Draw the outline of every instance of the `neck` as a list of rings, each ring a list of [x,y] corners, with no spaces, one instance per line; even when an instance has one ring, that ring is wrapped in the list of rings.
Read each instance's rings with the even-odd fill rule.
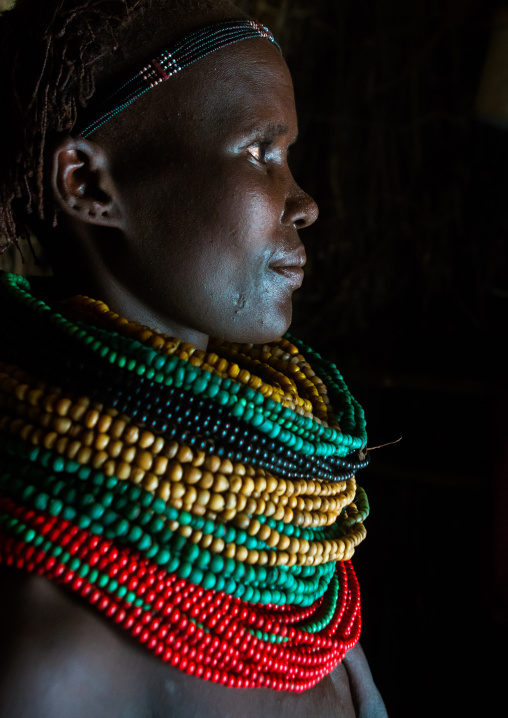
[[[99,238],[87,235],[70,247],[65,242],[59,241],[52,245],[51,262],[61,298],[81,294],[92,297],[100,297],[113,311],[136,322],[173,337],[178,337],[181,341],[190,343],[197,349],[205,351],[209,341],[209,335],[185,325],[168,314],[155,310],[139,296],[131,292],[112,272],[103,254],[94,249]],[[111,245],[114,252],[119,240],[111,236],[105,238]],[[78,235],[74,228],[74,236]]]
[[[106,281],[101,281],[101,276],[88,283],[89,290],[85,293],[92,297],[101,297],[110,308],[121,316],[127,317],[131,320],[155,330],[159,333],[178,338],[183,342],[187,342],[193,345],[196,349],[205,351],[208,345],[209,337],[205,334],[184,325],[165,314],[156,311],[144,303],[136,296],[118,282],[113,277],[109,276]]]

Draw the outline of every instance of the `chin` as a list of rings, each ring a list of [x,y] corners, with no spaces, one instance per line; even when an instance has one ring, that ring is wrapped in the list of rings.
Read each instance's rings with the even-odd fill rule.
[[[263,344],[275,341],[281,338],[289,328],[291,323],[291,317],[280,317],[280,321],[274,321],[274,317],[270,316],[269,320],[260,318],[256,323],[252,323],[248,326],[239,327],[232,324],[224,333],[223,340],[234,343],[240,343]]]
[[[290,301],[288,309],[275,316],[270,314],[269,321],[265,322],[260,333],[260,340],[251,343],[268,343],[279,339],[289,330],[292,320],[292,304]]]

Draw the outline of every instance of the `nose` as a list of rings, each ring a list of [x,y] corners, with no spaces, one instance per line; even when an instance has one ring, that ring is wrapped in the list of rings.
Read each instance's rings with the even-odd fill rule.
[[[292,190],[287,196],[284,210],[281,219],[282,224],[289,226],[293,226],[297,229],[302,229],[311,225],[315,222],[318,217],[319,211],[317,203],[303,190],[294,181]]]

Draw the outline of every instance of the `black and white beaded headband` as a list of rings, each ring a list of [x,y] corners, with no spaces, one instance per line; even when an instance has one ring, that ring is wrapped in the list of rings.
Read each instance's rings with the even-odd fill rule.
[[[244,40],[259,37],[269,39],[280,51],[280,47],[269,30],[257,21],[249,19],[247,20],[233,20],[216,23],[194,31],[185,37],[175,42],[167,49],[160,53],[106,99],[100,103],[92,113],[86,112],[87,117],[85,125],[77,124],[74,132],[85,138],[107,122],[149,90],[165,81],[189,65],[222,48]]]

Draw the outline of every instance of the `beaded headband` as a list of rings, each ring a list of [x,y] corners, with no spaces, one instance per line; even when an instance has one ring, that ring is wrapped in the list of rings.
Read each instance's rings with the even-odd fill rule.
[[[280,47],[269,30],[257,21],[250,19],[248,20],[233,20],[216,23],[194,31],[185,37],[175,42],[142,67],[136,74],[96,107],[87,118],[87,124],[83,126],[78,125],[77,131],[80,136],[87,137],[117,114],[130,105],[147,91],[165,81],[186,67],[218,50],[241,41],[258,37],[268,39],[280,50]]]

